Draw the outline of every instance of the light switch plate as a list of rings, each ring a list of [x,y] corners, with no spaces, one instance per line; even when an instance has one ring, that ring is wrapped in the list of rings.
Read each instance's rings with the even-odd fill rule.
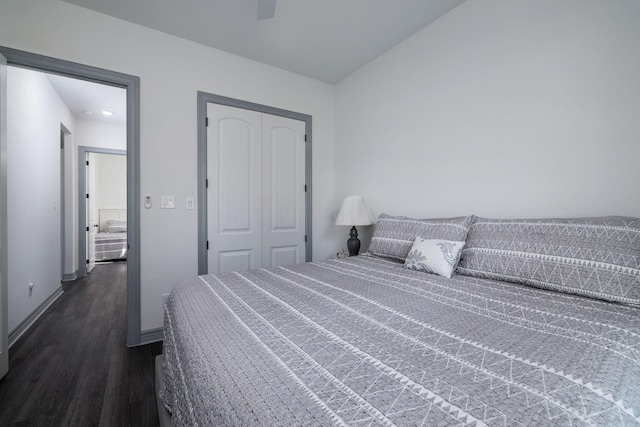
[[[195,208],[195,201],[194,197],[187,197],[186,200],[186,209],[189,210],[194,210]]]
[[[175,196],[171,195],[162,195],[161,198],[161,208],[164,209],[174,209],[175,207]]]

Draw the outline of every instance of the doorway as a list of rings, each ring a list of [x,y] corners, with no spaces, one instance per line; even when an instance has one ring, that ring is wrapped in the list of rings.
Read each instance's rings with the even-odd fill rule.
[[[90,273],[97,262],[118,261],[126,261],[128,254],[126,197],[127,193],[126,178],[126,170],[122,166],[122,162],[126,162],[126,151],[95,147],[79,146],[78,151],[78,169],[79,173],[78,192],[79,221],[78,226],[79,265],[84,266],[80,270],[80,277]]]
[[[127,207],[128,241],[129,246],[127,276],[127,346],[140,345],[140,224],[140,206],[139,138],[140,84],[138,77],[93,67],[0,46],[0,52],[6,59],[8,65],[45,72],[122,88],[126,90],[127,118],[126,136],[127,156]],[[6,206],[7,201],[5,197],[0,203]],[[7,284],[3,281],[3,291]],[[9,165],[12,160],[8,159]]]

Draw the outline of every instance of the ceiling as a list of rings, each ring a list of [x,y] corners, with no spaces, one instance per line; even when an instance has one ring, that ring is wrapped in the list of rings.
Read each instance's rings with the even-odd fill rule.
[[[278,0],[274,18],[257,21],[257,0],[108,0],[62,0],[73,4],[264,63],[333,84],[339,81],[459,5],[465,0]],[[105,122],[126,125],[126,93],[124,89],[61,76],[48,74],[48,79],[77,119]],[[112,116],[102,115],[103,110],[114,112]]]
[[[274,18],[257,21],[257,0],[62,0],[70,3],[134,23],[219,49],[329,83],[334,84],[456,7],[465,0],[278,0]]]
[[[126,125],[126,91],[125,89],[57,75],[45,74],[52,85],[77,120],[81,120],[98,121],[121,125]],[[110,116],[106,116],[101,112],[104,110],[114,113]]]

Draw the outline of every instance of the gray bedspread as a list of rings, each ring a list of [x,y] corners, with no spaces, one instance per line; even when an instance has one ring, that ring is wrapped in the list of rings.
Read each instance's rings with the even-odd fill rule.
[[[95,236],[95,257],[96,261],[127,260],[127,233],[97,233]]]
[[[216,276],[202,276],[176,285],[165,307],[164,384],[161,394],[177,425],[271,426],[342,425],[406,425],[411,426],[484,425],[506,426],[571,425],[617,426],[640,425],[640,309],[514,284],[455,275],[450,279],[402,268],[400,263],[365,255],[346,259]]]

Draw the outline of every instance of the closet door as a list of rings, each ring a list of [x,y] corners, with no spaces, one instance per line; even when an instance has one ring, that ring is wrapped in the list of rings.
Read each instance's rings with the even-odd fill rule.
[[[208,273],[215,274],[265,267],[289,265],[305,261],[305,159],[304,122],[249,110],[209,103],[207,109],[208,124],[207,133],[207,169]]]
[[[231,271],[241,271],[260,267],[262,262],[262,231],[261,168],[261,113],[210,103],[208,107],[207,152],[207,176],[208,180],[207,197],[208,233],[209,248],[208,255],[208,272],[215,274]]]
[[[262,199],[263,267],[283,266],[305,262],[305,125],[302,121],[272,115],[262,114]]]

